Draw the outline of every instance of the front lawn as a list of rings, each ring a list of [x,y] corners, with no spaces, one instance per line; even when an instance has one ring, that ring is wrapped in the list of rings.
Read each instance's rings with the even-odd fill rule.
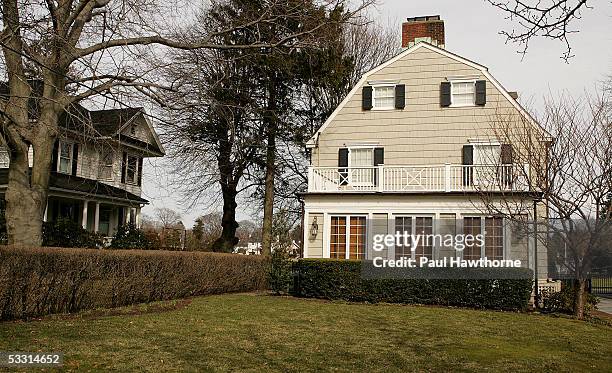
[[[349,304],[247,294],[214,296],[194,298],[190,304],[172,311],[114,316],[48,318],[43,321],[0,323],[0,351],[53,351],[65,353],[65,367],[74,369],[131,371],[135,370],[212,371],[304,371],[308,370],[367,371],[434,371],[467,370],[512,371],[612,371],[612,328],[562,318],[525,314],[414,306]]]

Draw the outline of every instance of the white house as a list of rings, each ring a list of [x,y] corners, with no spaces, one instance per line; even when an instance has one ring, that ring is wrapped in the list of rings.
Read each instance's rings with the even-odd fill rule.
[[[53,221],[59,218],[67,218],[79,222],[84,228],[108,236],[113,236],[119,225],[130,221],[139,225],[140,209],[149,202],[141,196],[141,189],[143,169],[143,159],[149,157],[160,157],[164,155],[164,149],[152,125],[143,108],[131,108],[90,111],[79,105],[63,115],[60,121],[61,132],[55,144],[50,179],[49,195],[44,216],[44,221]],[[9,157],[6,150],[0,150],[0,196],[5,193],[8,182]]]

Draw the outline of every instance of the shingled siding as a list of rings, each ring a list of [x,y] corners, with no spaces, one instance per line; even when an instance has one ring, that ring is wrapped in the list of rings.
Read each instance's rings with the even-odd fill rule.
[[[472,107],[464,108],[440,107],[440,83],[451,77],[461,77],[466,76],[481,80],[487,79],[479,70],[426,48],[420,48],[369,77],[368,81],[392,80],[406,85],[406,105],[404,110],[363,111],[361,105],[361,87],[319,137],[319,147],[313,150],[313,166],[337,166],[338,148],[350,143],[365,142],[377,142],[385,148],[385,165],[424,165],[428,164],[461,163],[461,148],[469,140],[479,139],[484,140],[492,137],[492,121],[499,112],[512,112],[518,114],[509,101],[495,88],[491,82],[487,82],[487,101],[485,107]]]

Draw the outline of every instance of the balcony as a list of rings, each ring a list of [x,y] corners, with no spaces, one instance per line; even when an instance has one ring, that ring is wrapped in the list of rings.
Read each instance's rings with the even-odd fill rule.
[[[445,193],[458,192],[528,192],[529,165],[446,165],[408,166],[382,166],[337,168],[339,167],[308,167],[308,193],[349,193],[353,192],[392,193],[412,193],[435,192]]]

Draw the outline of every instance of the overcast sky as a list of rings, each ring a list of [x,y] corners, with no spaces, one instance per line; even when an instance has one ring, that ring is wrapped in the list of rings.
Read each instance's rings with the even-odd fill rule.
[[[580,31],[570,37],[574,57],[566,64],[560,57],[564,51],[564,46],[560,41],[540,39],[532,41],[527,54],[523,56],[517,53],[519,46],[505,43],[505,38],[498,33],[502,30],[509,30],[512,26],[503,13],[482,0],[430,0],[426,1],[382,0],[373,12],[378,21],[395,29],[401,34],[401,22],[408,17],[427,15],[440,15],[445,22],[446,49],[488,67],[490,73],[510,91],[518,91],[520,100],[531,102],[535,109],[541,107],[543,97],[563,93],[580,96],[586,91],[593,92],[602,81],[612,74],[612,1],[604,0],[593,2],[594,9],[583,9],[582,19],[574,25]],[[168,207],[181,212],[185,226],[191,227],[196,217],[222,208],[222,200],[206,203],[187,209],[181,205],[179,193],[171,187],[167,176],[168,168],[160,159],[145,163],[143,196],[152,202],[142,212],[151,215],[155,207]],[[239,219],[251,218],[252,212],[239,208]]]

